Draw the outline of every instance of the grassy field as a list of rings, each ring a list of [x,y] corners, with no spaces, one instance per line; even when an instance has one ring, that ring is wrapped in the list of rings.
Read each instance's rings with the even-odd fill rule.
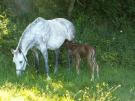
[[[2,54],[4,53],[0,52],[0,101],[43,101],[47,100],[48,101],[112,101],[110,100],[117,101],[135,101],[135,81],[134,79],[135,71],[127,67],[124,68],[113,65],[112,66],[108,64],[100,65],[100,80],[96,80],[93,82],[90,81],[89,72],[88,74],[87,66],[83,64],[81,66],[81,73],[78,77],[75,71],[75,68],[72,68],[70,72],[67,70],[66,65],[64,66],[60,66],[58,74],[56,78],[53,73],[53,68],[50,68],[51,76],[51,80],[47,81],[43,71],[43,67],[40,68],[40,72],[39,75],[36,74],[33,66],[28,66],[24,74],[20,77],[16,77],[15,70],[15,66],[12,62],[12,56],[7,54]]]

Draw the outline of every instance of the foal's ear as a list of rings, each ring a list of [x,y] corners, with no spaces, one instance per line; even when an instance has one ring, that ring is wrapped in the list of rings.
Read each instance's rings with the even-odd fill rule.
[[[14,54],[15,52],[15,50],[13,49],[11,49],[11,53]]]

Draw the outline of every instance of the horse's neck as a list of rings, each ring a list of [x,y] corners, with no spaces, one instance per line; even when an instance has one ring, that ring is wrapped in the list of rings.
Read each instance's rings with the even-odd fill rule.
[[[34,44],[35,43],[31,41],[34,40],[30,37],[26,36],[22,39],[20,39],[19,43],[17,48],[20,48],[25,56],[26,56],[29,49],[33,47]]]

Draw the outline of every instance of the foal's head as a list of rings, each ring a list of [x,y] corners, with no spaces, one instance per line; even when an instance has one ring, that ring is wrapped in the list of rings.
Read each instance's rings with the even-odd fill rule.
[[[67,48],[72,50],[72,49],[76,48],[77,45],[78,47],[78,44],[72,41],[70,41],[66,40],[65,43],[65,45]]]
[[[15,63],[16,67],[16,73],[18,76],[22,74],[21,73],[25,70],[26,66],[27,60],[22,51],[20,50],[22,49],[19,49],[15,50],[11,50],[13,55],[14,55],[13,58],[13,62]]]

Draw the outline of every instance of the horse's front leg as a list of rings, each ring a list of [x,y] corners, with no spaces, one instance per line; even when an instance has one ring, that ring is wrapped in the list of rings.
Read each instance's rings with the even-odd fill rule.
[[[47,80],[50,80],[49,72],[48,59],[48,52],[46,47],[43,47],[46,45],[42,46],[41,51],[43,55],[45,63],[45,71],[47,76]]]
[[[55,52],[56,57],[55,61],[55,65],[54,74],[57,74],[58,70],[59,58],[60,50],[58,49],[56,49]]]
[[[34,49],[32,49],[34,57],[35,57],[35,63],[36,73],[39,73],[39,60],[38,51]]]

